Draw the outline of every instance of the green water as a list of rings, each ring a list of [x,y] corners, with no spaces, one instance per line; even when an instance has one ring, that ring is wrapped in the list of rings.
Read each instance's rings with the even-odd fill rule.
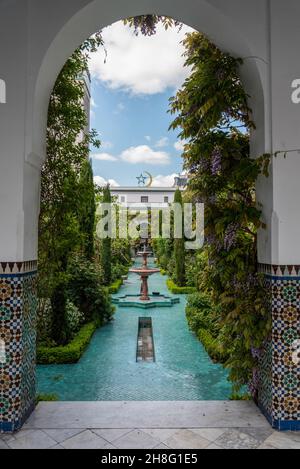
[[[65,365],[37,366],[38,392],[55,394],[62,400],[74,401],[125,400],[219,400],[228,399],[231,392],[231,387],[227,380],[227,373],[222,367],[213,363],[195,336],[189,331],[184,312],[186,301],[184,296],[180,296],[180,303],[173,306],[146,310],[131,307],[117,309],[114,321],[97,331],[82,358],[76,365]],[[140,316],[152,318],[156,363],[136,363],[136,353],[138,326],[138,320]],[[165,283],[166,278],[157,273],[149,279],[149,292],[158,291],[169,295]],[[130,274],[127,282],[116,296],[138,293],[139,289],[139,281],[136,275]]]

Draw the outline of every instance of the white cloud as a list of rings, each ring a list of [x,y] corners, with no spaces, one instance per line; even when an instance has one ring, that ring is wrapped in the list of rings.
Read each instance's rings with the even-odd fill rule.
[[[151,141],[151,137],[148,135],[144,137],[146,138],[145,139],[149,142]]]
[[[109,179],[107,180],[100,176],[94,176],[94,182],[97,186],[102,187],[106,186],[108,184],[113,187],[119,187],[119,184],[113,179]]]
[[[100,153],[96,154],[92,154],[91,157],[93,160],[100,161],[109,161],[114,162],[112,161],[117,161],[117,158],[114,156],[108,153]]]
[[[157,148],[161,148],[165,147],[169,145],[169,141],[168,137],[162,137],[161,139],[156,142],[155,147]]]
[[[173,187],[174,185],[174,180],[178,175],[174,173],[175,174],[167,175],[159,175],[154,178],[153,177],[152,187]]]
[[[168,153],[161,151],[156,151],[152,149],[146,145],[139,145],[141,146],[131,147],[127,149],[121,153],[120,158],[127,163],[136,164],[140,163],[154,165],[166,165],[170,163],[170,157]]]
[[[183,152],[184,150],[184,145],[188,142],[184,141],[178,141],[174,144],[174,148],[179,152]]]
[[[179,33],[175,27],[165,31],[162,25],[158,26],[156,35],[149,37],[141,35],[135,36],[132,28],[126,26],[120,21],[103,30],[103,36],[108,54],[106,63],[104,59],[104,51],[100,48],[98,52],[92,54],[90,61],[90,68],[92,76],[104,82],[112,89],[122,89],[136,95],[143,94],[149,95],[164,92],[167,88],[178,89],[189,74],[188,68],[183,66],[185,60],[182,56],[184,49],[181,42],[186,32],[193,31],[185,25]]]

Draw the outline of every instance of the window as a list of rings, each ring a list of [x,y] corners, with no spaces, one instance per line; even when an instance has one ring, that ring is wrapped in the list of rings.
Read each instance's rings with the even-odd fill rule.
[[[141,203],[148,203],[149,201],[149,197],[147,196],[142,196],[141,199]]]
[[[127,202],[126,201],[126,197],[125,196],[121,196],[120,198],[120,202],[123,203]]]
[[[164,203],[169,203],[169,198],[170,197],[166,196],[164,198]]]

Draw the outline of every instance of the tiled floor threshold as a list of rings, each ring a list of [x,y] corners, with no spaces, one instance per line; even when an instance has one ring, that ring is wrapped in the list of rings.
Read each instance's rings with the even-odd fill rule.
[[[300,433],[280,433],[273,430],[254,404],[250,402],[191,401],[177,402],[131,402],[58,402],[40,403],[21,431],[13,435],[0,435],[0,449],[155,449],[300,449]]]

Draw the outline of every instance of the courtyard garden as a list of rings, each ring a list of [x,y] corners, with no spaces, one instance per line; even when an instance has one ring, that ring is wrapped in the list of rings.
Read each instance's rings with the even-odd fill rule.
[[[98,203],[118,204],[111,194],[110,185],[95,186],[88,148],[101,148],[101,143],[95,130],[86,130],[87,116],[83,107],[84,85],[80,77],[88,73],[89,56],[105,45],[100,31],[78,48],[61,71],[51,97],[48,118],[47,149],[48,157],[42,172],[41,209],[39,230],[38,325],[38,345],[37,349],[39,394],[56,394],[58,399],[75,400],[153,399],[158,398],[191,399],[215,399],[256,397],[260,357],[270,330],[268,299],[262,277],[258,274],[256,244],[258,230],[264,228],[255,191],[256,178],[268,175],[269,154],[250,159],[249,134],[255,125],[238,72],[241,60],[222,52],[201,33],[189,31],[183,40],[185,63],[191,72],[175,95],[170,98],[168,111],[173,117],[170,129],[178,131],[182,144],[182,162],[189,181],[185,190],[176,190],[174,202],[178,204],[201,202],[205,204],[205,240],[201,249],[190,251],[185,249],[185,239],[174,236],[174,225],[169,240],[161,236],[150,241],[159,272],[150,279],[151,288],[162,294],[179,295],[180,301],[173,307],[151,311],[157,360],[143,367],[136,364],[135,344],[139,310],[125,311],[115,305],[111,295],[139,294],[139,282],[129,272],[137,239],[119,237],[99,239],[96,232]],[[166,29],[181,27],[168,17],[146,16],[124,21],[134,30],[136,36],[153,36],[161,22]]]

